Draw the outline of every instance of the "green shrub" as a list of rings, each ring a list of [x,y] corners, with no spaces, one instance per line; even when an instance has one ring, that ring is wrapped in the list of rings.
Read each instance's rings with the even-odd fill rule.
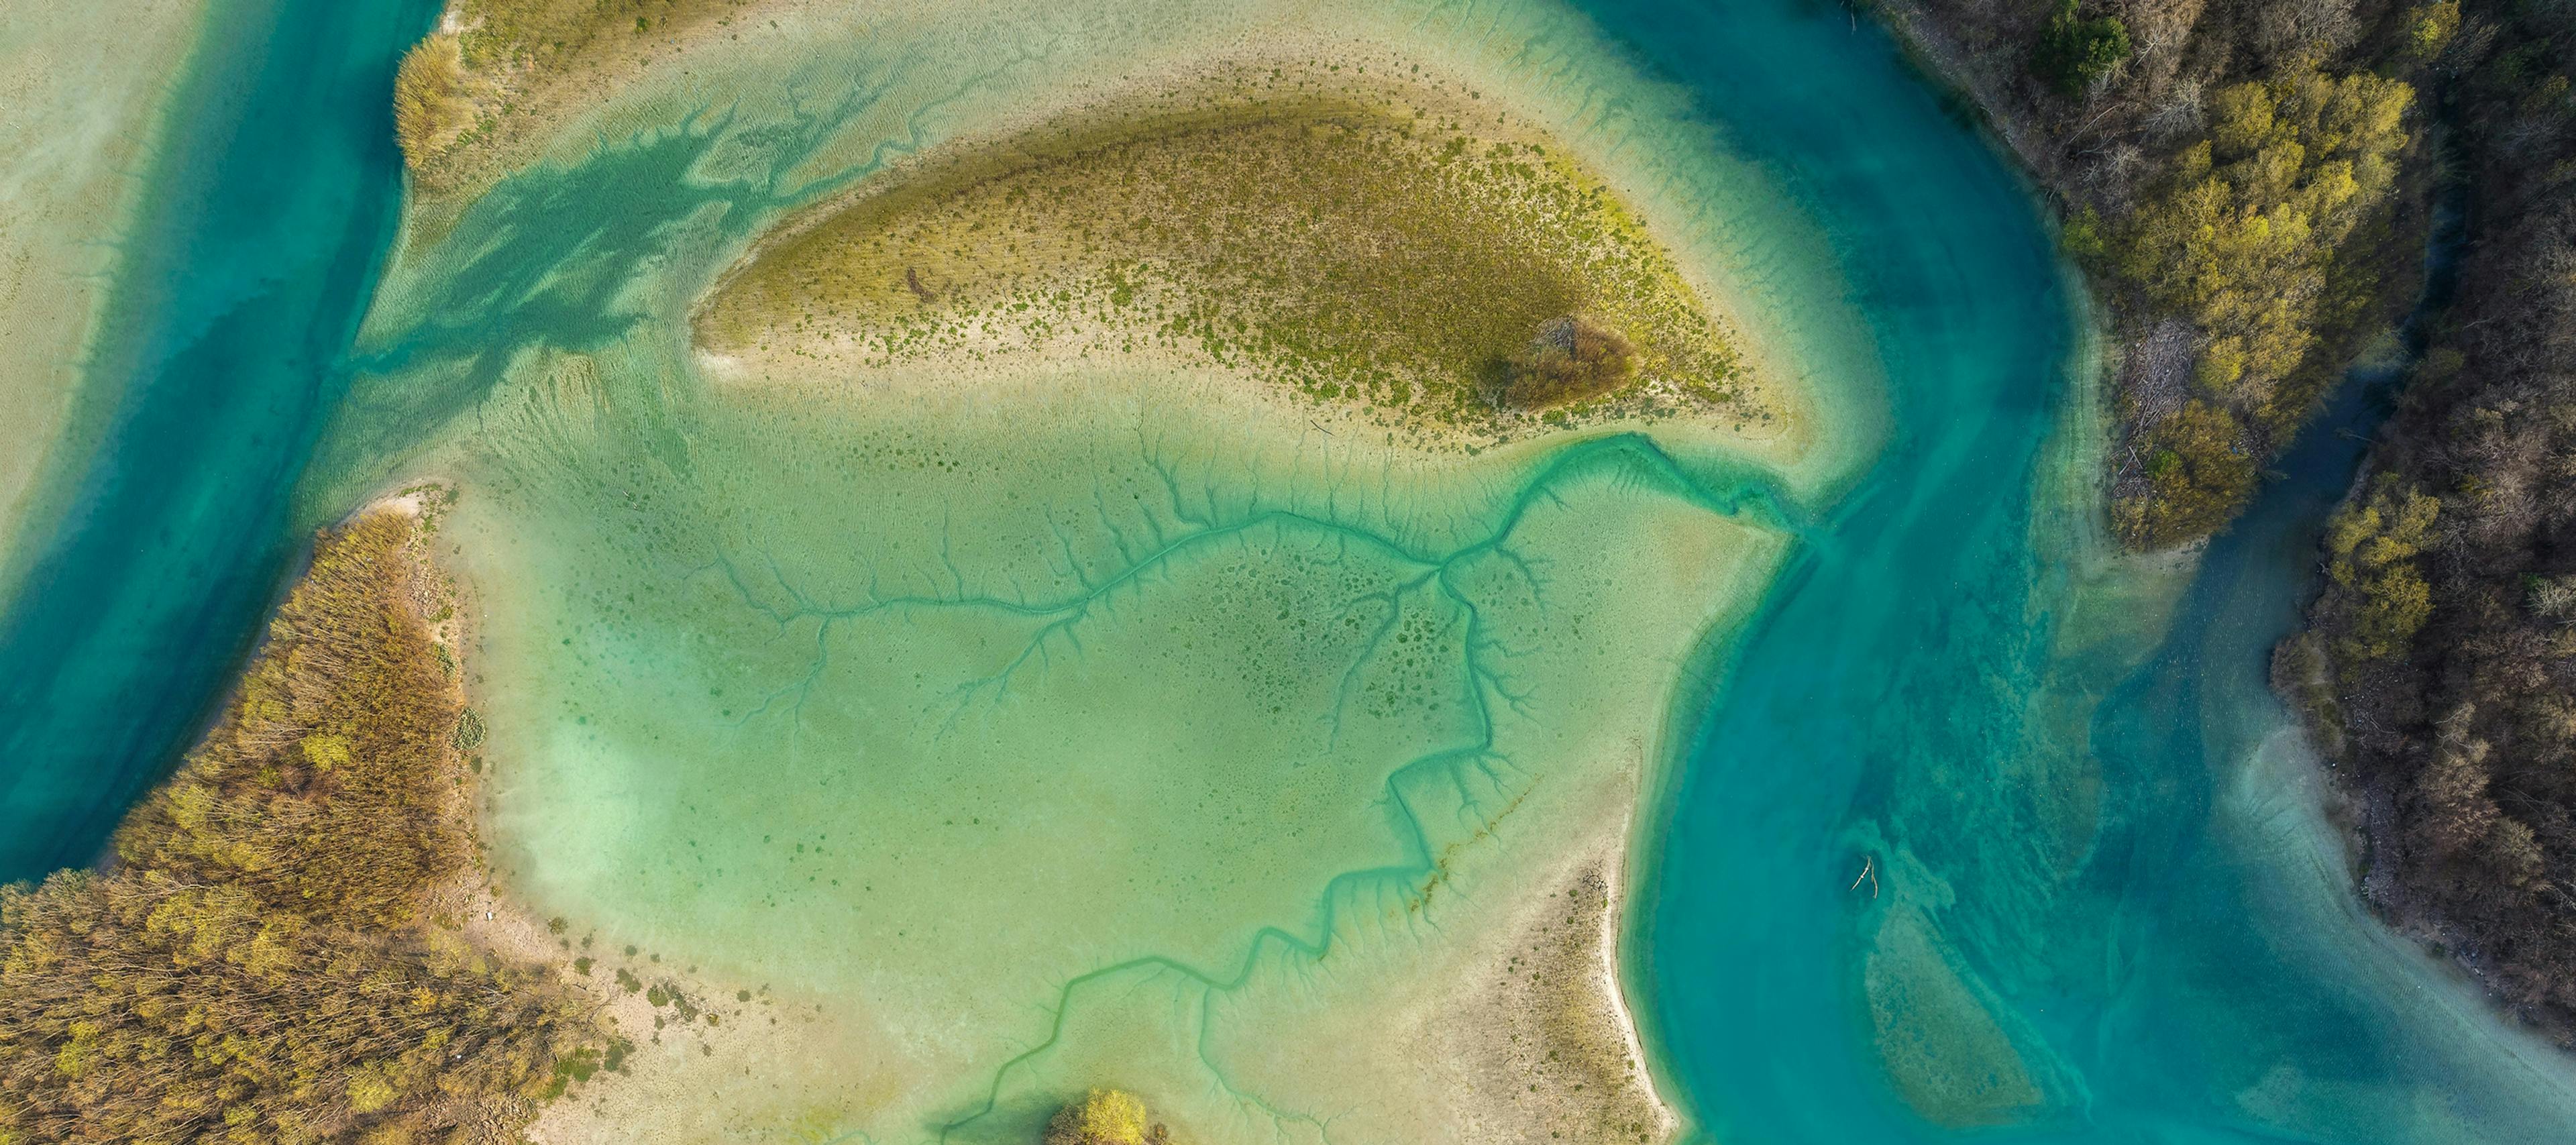
[[[2075,97],[2090,89],[2127,58],[2132,48],[2126,23],[2114,16],[2082,17],[2077,0],[2063,0],[2044,27],[2034,60],[2036,74],[2062,94]]]
[[[1628,340],[1612,329],[1582,316],[1566,315],[1544,322],[1527,347],[1510,362],[1501,397],[1506,404],[1528,410],[1565,404],[1614,391],[1626,385],[1635,375],[1635,350]]]

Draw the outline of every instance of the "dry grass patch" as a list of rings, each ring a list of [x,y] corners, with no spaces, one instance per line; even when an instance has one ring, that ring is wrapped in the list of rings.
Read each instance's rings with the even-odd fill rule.
[[[657,54],[666,55],[687,36],[730,22],[751,6],[753,0],[463,0],[451,6],[447,29],[428,38],[405,58],[396,91],[397,126],[413,176],[425,187],[438,192],[471,188],[522,156],[516,153],[544,135],[565,107],[594,100],[609,78],[634,73]]]

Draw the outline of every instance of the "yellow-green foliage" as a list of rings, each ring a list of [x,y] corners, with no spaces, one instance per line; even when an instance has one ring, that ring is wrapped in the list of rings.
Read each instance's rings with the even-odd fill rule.
[[[2143,547],[2160,547],[2211,532],[2224,523],[2252,492],[2258,469],[2240,425],[2224,409],[2196,399],[2166,419],[2144,430],[2135,444],[2140,451],[2148,491],[2142,496],[2124,498],[2115,508],[2123,532]]]
[[[2438,0],[2413,7],[2402,17],[2403,48],[2408,56],[2419,62],[2426,62],[2438,57],[2449,44],[2460,24],[2461,10],[2457,0]]]
[[[2300,410],[2272,411],[2276,390],[2313,346],[2334,250],[2367,214],[2384,203],[2395,181],[2395,156],[2406,140],[2401,125],[2412,91],[2405,84],[2360,72],[2337,80],[2313,71],[2289,80],[2224,88],[2214,101],[2212,135],[2180,156],[2165,191],[2140,213],[2127,250],[2128,271],[2160,303],[2191,317],[2209,339],[2199,382],[2210,397],[2223,397],[2261,419],[2296,421]]]
[[[117,842],[127,866],[105,873],[70,871],[0,892],[0,1142],[102,1142],[418,1140],[473,1141],[513,1133],[527,1101],[559,1086],[559,1066],[593,1040],[586,1015],[543,968],[512,966],[412,920],[431,883],[463,862],[437,746],[457,717],[419,621],[407,606],[409,522],[389,515],[367,519],[321,545],[312,572],[285,605],[233,708],[174,780],[131,815]]]
[[[2326,542],[2332,586],[2324,613],[2334,617],[2335,651],[2346,665],[2398,655],[2431,615],[2429,589],[2413,558],[2430,542],[2440,507],[2440,500],[2383,478],[2365,498],[2346,503],[2329,521]]]
[[[2200,400],[2189,415],[2204,422],[2219,418],[2253,434],[2257,450],[2286,439],[2340,363],[2310,361],[2323,329],[2352,323],[2376,290],[2365,258],[2343,258],[2345,242],[2390,200],[2411,88],[2365,72],[2336,78],[2311,70],[2277,81],[2236,85],[2217,93],[2209,136],[2183,152],[2127,229],[2116,253],[2119,269],[2159,306],[2189,318],[2206,341],[2193,382]],[[2245,434],[2202,424],[2178,429],[2140,427],[2149,444],[2178,455],[2185,464],[2154,480],[2154,498],[2181,495],[2172,503],[2148,506],[2132,495],[2119,508],[2120,525],[2132,542],[2152,547],[2207,534],[2226,522],[2251,488],[2233,464],[2194,444],[2236,443]]]
[[[229,719],[208,736],[177,776],[135,810],[119,833],[117,851],[128,863],[204,883],[218,882],[250,892],[268,906],[321,913],[354,924],[393,926],[413,921],[422,887],[453,872],[464,856],[439,784],[457,712],[423,625],[397,612],[390,585],[408,567],[401,549],[411,535],[409,519],[387,512],[358,521],[318,551],[311,571],[272,620],[266,648],[245,674]]]
[[[474,108],[466,92],[458,37],[437,33],[416,44],[403,58],[396,76],[394,107],[397,137],[408,163],[416,169],[452,141],[470,125]]]
[[[759,253],[701,313],[699,338],[712,348],[796,348],[833,341],[873,363],[1042,345],[1111,351],[1160,350],[1252,370],[1319,400],[1360,401],[1384,411],[1451,422],[1491,420],[1518,358],[1549,323],[1579,312],[1626,353],[1612,385],[1551,390],[1549,399],[1583,397],[1634,376],[1633,400],[1712,408],[1742,402],[1736,352],[1669,259],[1607,189],[1543,142],[1433,112],[1329,94],[1262,88],[1249,97],[1160,112],[1126,112],[976,150],[830,211]]]
[[[1065,1107],[1053,1120],[1045,1137],[1046,1145],[1157,1145],[1167,1138],[1162,1126],[1151,1124],[1143,1101],[1131,1094],[1116,1090],[1094,1090],[1080,1103]]]

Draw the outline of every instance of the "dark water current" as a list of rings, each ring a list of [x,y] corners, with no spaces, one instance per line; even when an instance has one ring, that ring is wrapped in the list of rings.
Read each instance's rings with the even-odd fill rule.
[[[1720,144],[1774,165],[1832,237],[1890,369],[1895,432],[1885,452],[1804,542],[1699,720],[1698,747],[1672,780],[1630,955],[1662,1072],[1710,1135],[1727,1141],[1844,1143],[1946,1140],[2532,1142],[2571,1139],[2566,1069],[2499,1030],[2430,962],[2372,929],[2317,828],[2304,767],[2262,682],[2264,653],[2290,623],[2319,521],[2348,478],[2373,412],[2358,385],[2302,443],[2253,515],[2209,552],[2165,627],[2152,575],[2108,569],[2052,472],[2094,427],[2069,380],[2081,323],[2028,194],[1874,31],[1837,6],[1781,0],[1583,4],[1650,67],[1695,93]],[[341,484],[430,431],[501,373],[474,348],[494,299],[564,309],[544,325],[617,337],[609,299],[622,275],[597,259],[649,259],[665,231],[724,196],[681,181],[686,135],[606,150],[591,163],[516,179],[479,207],[527,221],[453,271],[449,295],[397,342],[350,350],[397,220],[398,165],[383,112],[390,67],[434,5],[219,0],[122,268],[84,419],[98,446],[54,485],[59,523],[19,570],[0,640],[0,878],[89,858],[132,795],[171,764],[236,667],[298,543],[293,501],[325,423],[377,427],[333,441],[322,466]],[[406,408],[354,418],[341,408],[351,373],[424,361],[457,365],[392,400]],[[743,228],[792,196],[731,203]],[[612,186],[623,209],[602,218],[591,197]]]

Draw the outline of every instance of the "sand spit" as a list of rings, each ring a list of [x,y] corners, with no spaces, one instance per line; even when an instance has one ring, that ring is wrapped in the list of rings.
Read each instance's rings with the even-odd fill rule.
[[[1447,1076],[1459,1141],[1653,1142],[1669,1139],[1679,1120],[1657,1092],[1617,975],[1622,908],[1625,829],[1613,841],[1575,857],[1543,894],[1533,892],[1464,979],[1469,993],[1458,1005],[1428,1014],[1418,1033],[1429,1062]]]

